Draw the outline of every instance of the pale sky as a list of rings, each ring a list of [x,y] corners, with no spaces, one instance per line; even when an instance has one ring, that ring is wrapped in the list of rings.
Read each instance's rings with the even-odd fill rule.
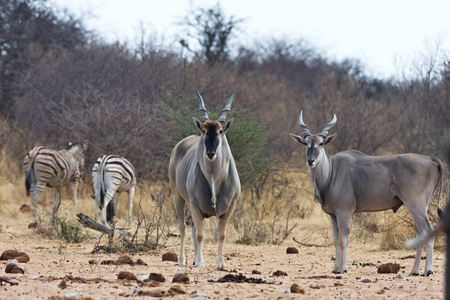
[[[255,40],[276,37],[288,38],[292,40],[304,39],[326,57],[333,59],[356,58],[362,60],[368,74],[384,78],[401,74],[402,70],[408,69],[413,59],[436,49],[436,44],[448,59],[450,55],[450,23],[449,18],[450,0],[379,0],[375,1],[351,0],[223,0],[219,1],[226,15],[245,19],[238,37],[235,42],[244,45]],[[92,15],[84,24],[90,29],[94,29],[109,42],[116,40],[134,42],[141,23],[150,32],[156,32],[168,45],[172,42],[180,29],[176,23],[189,12],[190,7],[210,7],[218,1],[208,0],[50,0],[61,8],[65,7],[77,15],[81,13]]]

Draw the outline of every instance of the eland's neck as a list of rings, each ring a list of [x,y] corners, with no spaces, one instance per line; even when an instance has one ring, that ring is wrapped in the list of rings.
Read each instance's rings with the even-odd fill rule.
[[[316,188],[320,191],[324,189],[328,184],[331,177],[332,166],[330,158],[324,153],[323,152],[323,156],[314,168],[310,168],[309,170],[309,174],[312,181]]]

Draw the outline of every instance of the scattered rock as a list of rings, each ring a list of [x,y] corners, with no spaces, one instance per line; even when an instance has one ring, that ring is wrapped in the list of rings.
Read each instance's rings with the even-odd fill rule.
[[[90,260],[87,262],[91,265],[98,264],[98,261],[96,260],[92,260],[94,259]]]
[[[381,294],[380,295],[385,293],[385,290],[382,289],[382,290],[376,292],[377,294]]]
[[[293,293],[305,294],[304,288],[303,290],[298,284],[294,283],[295,284],[292,284],[290,288],[290,292]]]
[[[252,270],[252,274],[256,274],[259,275],[262,273],[260,271],[256,270]]]
[[[182,294],[186,294],[186,293],[182,287],[178,285],[174,285],[176,286],[172,286],[167,292],[170,296],[174,296]]]
[[[28,225],[28,229],[37,229],[38,225],[37,221],[36,221],[34,222],[33,222]]]
[[[25,213],[31,213],[31,211],[32,211],[30,206],[26,204],[23,204],[20,208],[20,212]]]
[[[129,265],[133,266],[135,264],[132,258],[126,255],[121,255],[117,261],[117,265],[129,264]]]
[[[345,285],[339,282],[337,282],[335,283],[334,284],[335,287],[339,286],[343,286]]]
[[[123,280],[135,280],[135,281],[137,280],[136,276],[132,273],[128,271],[121,271],[118,275],[118,279]]]
[[[315,284],[317,285],[309,285],[310,288],[314,289],[318,289],[325,288],[325,285],[321,285]]]
[[[398,272],[400,269],[400,265],[395,263],[396,264],[390,263],[385,263],[387,264],[383,264],[378,267],[378,273],[398,273]]]
[[[149,278],[149,280],[151,280],[159,282],[165,282],[165,278],[162,274],[158,273],[150,273]]]
[[[135,263],[136,265],[140,265],[147,266],[149,265],[143,261],[143,260],[139,258]]]
[[[373,263],[369,262],[365,263],[359,263],[359,265],[363,267],[363,268],[368,266],[371,267],[375,267],[377,266]]]
[[[17,259],[19,263],[27,263],[30,259],[28,255],[24,252],[20,252],[16,250],[5,250],[0,257],[0,260]]]
[[[177,254],[176,254],[172,252],[167,252],[162,255],[162,261],[167,261],[178,262],[178,259]]]
[[[25,274],[24,270],[17,265],[15,264],[11,264],[11,263],[7,265],[5,269],[5,273],[18,274]]]
[[[372,280],[368,278],[365,278],[358,280],[359,282],[366,283],[371,283],[372,281]]]
[[[265,284],[269,283],[267,281],[260,278],[254,278],[252,277],[248,278],[241,273],[239,274],[228,274],[220,278],[216,281],[212,280],[208,280],[208,282],[218,282],[222,283],[225,282],[244,283],[250,283]]]
[[[117,265],[117,261],[113,260],[104,260],[99,264],[104,265]]]
[[[190,283],[190,279],[189,278],[186,274],[182,273],[177,273],[173,278],[172,283],[179,283],[188,284]]]
[[[289,254],[298,254],[299,252],[297,248],[293,247],[289,247],[286,249],[286,253]]]
[[[394,278],[395,279],[403,279],[404,278],[404,274],[402,273],[397,274]]]
[[[274,272],[273,275],[274,276],[288,276],[288,275],[287,273],[283,271],[278,270]]]

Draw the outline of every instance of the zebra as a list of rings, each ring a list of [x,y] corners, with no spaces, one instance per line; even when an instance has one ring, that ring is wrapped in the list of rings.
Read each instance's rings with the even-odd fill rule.
[[[126,159],[117,155],[104,155],[98,158],[93,167],[92,173],[95,195],[95,220],[97,220],[98,208],[101,209],[101,222],[106,225],[106,221],[111,223],[116,212],[119,203],[120,193],[126,191],[128,194],[128,219],[131,220],[132,210],[132,203],[137,182],[135,174],[135,170],[131,163]],[[110,201],[113,201],[115,208],[111,208]]]
[[[82,175],[84,168],[84,161],[85,159],[84,152],[87,148],[87,145],[73,144],[69,142],[67,150],[54,150],[43,146],[35,147],[24,157],[23,168],[25,172],[25,184],[27,197],[31,195],[31,199],[33,207],[33,215],[38,217],[38,208],[37,204],[39,196],[46,186],[55,188],[55,196],[53,210],[53,217],[54,217],[60,205],[61,199],[61,186],[69,184],[71,189],[74,208],[76,209],[77,203],[77,191],[79,180]]]

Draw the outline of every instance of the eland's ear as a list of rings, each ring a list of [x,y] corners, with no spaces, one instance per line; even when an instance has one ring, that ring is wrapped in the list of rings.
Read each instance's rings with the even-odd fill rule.
[[[325,145],[332,142],[337,135],[337,133],[334,134],[326,137],[324,141],[324,145]]]
[[[201,121],[194,117],[193,118],[193,119],[195,126],[199,129],[202,134],[203,132],[203,126]]]
[[[297,142],[304,145],[307,145],[305,139],[302,137],[301,136],[290,133],[289,133],[292,138]]]
[[[229,129],[234,121],[234,118],[233,118],[229,120],[225,123],[225,124],[222,129],[224,133]]]

